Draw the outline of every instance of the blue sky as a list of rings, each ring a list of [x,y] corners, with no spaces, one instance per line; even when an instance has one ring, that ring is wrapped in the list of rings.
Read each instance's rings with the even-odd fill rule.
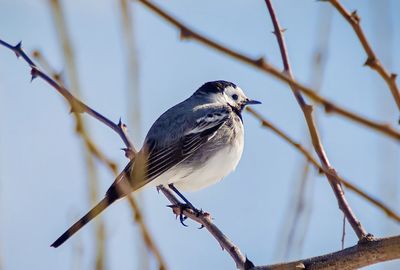
[[[0,48],[0,242],[0,257],[5,269],[80,269],[90,269],[93,265],[93,224],[89,225],[62,247],[55,250],[48,245],[74,221],[90,208],[87,192],[88,187],[80,140],[74,132],[74,122],[63,99],[40,79],[30,83],[29,68],[8,50]],[[139,86],[141,93],[142,133],[146,132],[156,118],[168,108],[187,97],[205,81],[224,79],[234,82],[244,89],[248,96],[263,102],[257,109],[293,137],[306,144],[305,121],[288,87],[269,76],[191,41],[181,41],[176,30],[137,2],[131,5],[139,65]],[[282,230],[301,171],[303,157],[279,138],[263,128],[250,115],[244,114],[246,128],[245,149],[239,167],[222,182],[200,192],[187,194],[194,204],[212,213],[215,222],[255,264],[267,264],[281,261]],[[62,1],[77,61],[84,101],[113,120],[127,119],[129,103],[126,91],[126,61],[117,1],[92,0],[78,1]],[[400,145],[391,139],[334,115],[327,115],[317,108],[319,124],[328,156],[339,173],[384,201],[399,212]],[[335,102],[371,118],[395,125],[399,115],[386,85],[378,75],[368,68],[361,67],[366,57],[350,26],[333,10],[327,62],[321,93]],[[157,1],[160,5],[197,30],[230,47],[253,57],[265,56],[270,63],[280,67],[281,59],[264,1],[176,1]],[[165,206],[169,202],[153,189],[144,191],[142,197],[147,223],[171,269],[230,269],[234,268],[233,262],[205,230],[196,230],[197,225],[189,222],[189,228],[183,228]],[[0,37],[13,44],[22,40],[25,50],[39,49],[58,71],[66,70],[47,1],[0,0]],[[318,39],[318,24],[327,22],[333,9],[327,4],[306,0],[273,1],[282,27],[287,28],[286,39],[294,74],[299,81],[311,85],[312,59]],[[367,36],[382,62],[396,73],[400,71],[400,32],[399,1],[342,1],[348,9],[358,9]],[[298,256],[303,257],[318,255],[340,249],[342,217],[326,179],[313,171],[311,196],[312,212],[303,248]],[[135,243],[139,237],[126,202],[119,202],[100,216],[106,223],[108,251],[107,262],[108,269],[137,269],[139,255]],[[369,232],[381,237],[400,233],[399,227],[374,207],[348,191],[347,196],[355,212]],[[113,132],[92,119],[85,117],[96,142],[122,169],[126,161],[121,151],[122,143]],[[112,175],[98,163],[100,189],[103,194],[112,180]],[[356,244],[356,236],[347,225],[346,246]],[[398,268],[399,264],[387,263],[369,269]],[[81,261],[76,259],[76,246],[81,246]],[[135,145],[140,146],[143,139],[134,137]]]

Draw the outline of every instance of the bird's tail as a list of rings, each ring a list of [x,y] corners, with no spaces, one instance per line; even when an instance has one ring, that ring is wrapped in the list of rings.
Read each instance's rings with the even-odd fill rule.
[[[51,247],[57,248],[61,245],[79,230],[90,221],[98,215],[106,208],[114,202],[115,202],[115,199],[106,196],[105,198],[104,198],[94,207],[85,215],[75,223],[66,231],[53,243],[52,242]]]
[[[133,159],[117,177],[114,182],[107,191],[105,197],[85,215],[75,223],[56,240],[51,246],[56,248],[63,244],[67,240],[89,222],[103,211],[109,206],[113,203],[119,199],[124,197],[134,190],[138,189],[138,187],[132,188],[132,186],[129,182],[130,173],[133,166],[134,162]]]

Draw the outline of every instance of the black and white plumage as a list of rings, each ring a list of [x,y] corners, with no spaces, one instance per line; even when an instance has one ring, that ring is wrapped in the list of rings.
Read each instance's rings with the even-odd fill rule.
[[[199,190],[217,182],[235,169],[241,157],[244,144],[244,128],[241,114],[245,105],[261,103],[247,98],[241,89],[234,84],[226,81],[214,81],[205,83],[191,97],[169,109],[158,118],[149,130],[143,146],[134,159],[129,163],[107,191],[104,199],[72,226],[51,245],[57,248],[82,227],[115,201],[133,192],[145,187],[173,184],[178,190],[191,191]]]

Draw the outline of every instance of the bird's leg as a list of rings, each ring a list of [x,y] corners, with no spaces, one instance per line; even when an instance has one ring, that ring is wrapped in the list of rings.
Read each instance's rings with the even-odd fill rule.
[[[185,203],[184,204],[176,205],[181,208],[180,220],[182,224],[182,225],[186,226],[187,225],[182,222],[188,217],[183,216],[182,213],[184,209],[190,209],[195,212],[197,216],[199,216],[204,213],[203,212],[202,210],[199,210],[195,207],[193,205],[189,200],[185,198],[181,192],[180,192],[172,183],[168,185],[170,189],[176,193]]]

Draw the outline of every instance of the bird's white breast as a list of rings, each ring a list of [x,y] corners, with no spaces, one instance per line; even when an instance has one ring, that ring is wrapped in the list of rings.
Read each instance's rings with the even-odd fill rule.
[[[175,169],[171,169],[171,176],[169,183],[174,183],[175,187],[184,191],[194,191],[199,190],[216,183],[226,176],[235,169],[238,164],[242,154],[244,145],[244,137],[242,124],[240,121],[240,128],[237,129],[236,137],[231,144],[227,144],[224,148],[222,148],[212,156],[201,166],[197,168],[183,168],[179,166]]]

